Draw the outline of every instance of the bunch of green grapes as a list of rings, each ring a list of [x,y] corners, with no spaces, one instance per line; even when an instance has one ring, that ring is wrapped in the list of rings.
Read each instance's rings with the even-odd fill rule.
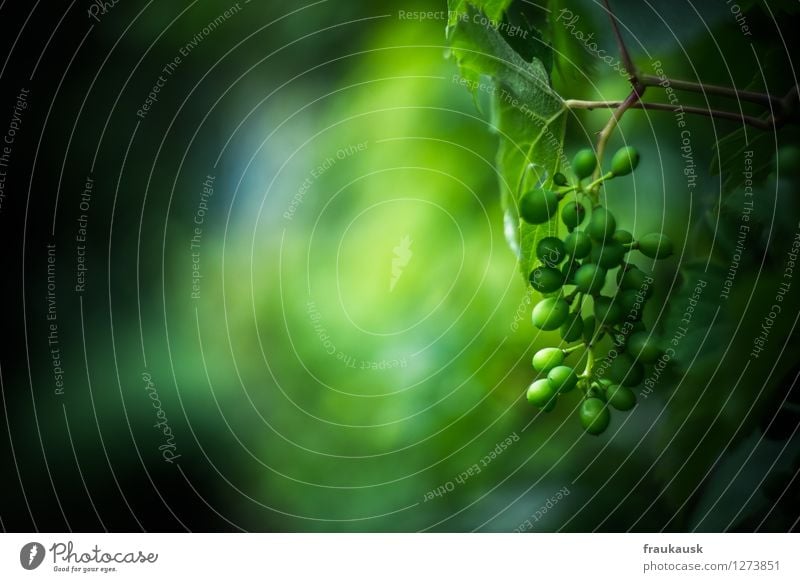
[[[635,148],[625,146],[612,157],[611,171],[585,183],[595,172],[598,162],[594,152],[588,149],[579,151],[573,160],[574,180],[571,184],[563,174],[555,174],[553,181],[556,190],[533,188],[520,198],[520,216],[530,224],[544,224],[558,213],[561,200],[571,197],[561,208],[560,217],[568,233],[562,238],[551,236],[543,239],[537,244],[536,255],[539,263],[530,274],[530,285],[544,296],[533,308],[532,319],[534,326],[545,331],[559,330],[563,342],[558,346],[541,349],[533,356],[533,367],[539,375],[527,390],[527,401],[545,411],[552,410],[561,396],[577,388],[583,394],[579,412],[581,424],[588,433],[598,435],[605,431],[610,422],[610,408],[629,412],[637,403],[633,389],[645,378],[645,366],[655,363],[661,355],[658,343],[642,321],[643,309],[653,290],[651,276],[628,262],[631,252],[637,251],[652,259],[664,259],[673,254],[673,243],[661,233],[650,233],[636,240],[630,232],[618,229],[614,215],[600,204],[593,203],[593,195],[603,181],[632,173],[640,160]],[[607,347],[602,357],[597,353],[604,338],[611,339],[602,343]],[[613,291],[604,293],[612,281],[617,282]],[[583,371],[577,372],[576,364],[585,360]],[[566,363],[572,357],[577,358],[575,364]]]

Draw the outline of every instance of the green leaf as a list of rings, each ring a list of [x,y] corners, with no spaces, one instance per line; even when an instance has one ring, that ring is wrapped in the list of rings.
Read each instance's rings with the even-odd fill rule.
[[[653,392],[668,400],[657,426],[658,437],[654,444],[655,450],[664,451],[664,456],[655,466],[656,475],[665,482],[664,493],[671,502],[687,509],[687,502],[703,484],[724,455],[755,430],[769,407],[774,406],[777,389],[786,387],[786,374],[794,375],[796,347],[790,342],[794,332],[795,315],[800,307],[800,297],[787,292],[781,306],[784,316],[775,319],[766,338],[766,351],[759,356],[751,355],[772,305],[784,275],[766,270],[760,273],[740,267],[726,300],[721,294],[731,264],[705,266],[703,262],[693,262],[682,268],[684,285],[671,299],[662,335],[668,343],[673,339],[674,354]],[[702,279],[707,285],[699,295],[692,292]],[[782,351],[784,357],[775,357]]]
[[[710,365],[716,365],[720,358],[725,344],[721,342],[708,340],[708,330],[713,324],[715,332],[723,337],[731,333],[728,320],[717,316],[719,299],[726,273],[726,267],[713,262],[708,265],[703,261],[687,261],[680,268],[681,286],[671,293],[666,313],[661,320],[661,334],[663,338],[663,349],[670,349],[670,362],[676,371],[682,373]]]
[[[774,136],[766,132],[743,126],[715,142],[711,171],[712,175],[723,175],[722,187],[723,197],[744,186],[746,178],[754,184],[762,183],[774,165],[771,156],[764,156],[763,151],[770,151],[770,139],[774,144]],[[745,155],[746,151],[758,151],[763,153],[752,158],[752,175],[746,177],[742,170],[745,163]]]
[[[549,13],[545,10],[547,2],[542,2],[544,6],[532,3],[526,0],[512,0],[505,14],[503,21],[505,25],[500,31],[508,44],[525,60],[530,62],[537,58],[543,65],[548,75],[552,74],[554,59],[553,49],[548,40]]]
[[[461,75],[467,80],[475,93],[482,75],[492,80],[492,125],[499,138],[497,162],[507,239],[518,258],[520,271],[526,280],[536,263],[535,246],[540,239],[556,232],[557,224],[555,216],[549,224],[533,226],[520,220],[518,212],[519,199],[522,193],[535,186],[551,187],[553,175],[558,169],[562,161],[566,111],[563,101],[552,89],[547,71],[541,61],[535,58],[527,61],[509,45],[495,27],[483,25],[477,9],[469,4],[451,1],[451,10],[457,5],[466,12],[448,30],[450,46],[459,66]]]
[[[554,70],[560,80],[567,86],[578,83],[592,87],[589,80],[599,68],[601,61],[599,57],[588,50],[586,44],[577,39],[574,35],[578,34],[584,37],[591,35],[598,30],[591,11],[574,11],[569,8],[576,8],[572,2],[569,7],[564,0],[549,0],[547,4],[550,16],[548,23],[546,36],[554,50]]]
[[[467,18],[470,7],[475,7],[492,20],[499,20],[507,10],[513,0],[448,0],[449,16],[449,26],[455,25],[459,20]]]

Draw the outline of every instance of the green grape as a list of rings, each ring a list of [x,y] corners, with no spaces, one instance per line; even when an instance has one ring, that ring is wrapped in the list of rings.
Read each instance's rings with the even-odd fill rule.
[[[645,290],[644,287],[647,277],[645,273],[635,266],[629,266],[627,269],[618,273],[618,283],[621,289],[629,290],[641,291],[646,298],[650,298],[653,293],[653,287],[650,283]]]
[[[613,324],[619,322],[622,318],[622,313],[618,304],[613,298],[602,296],[598,296],[594,298],[594,309],[595,317],[604,324]]]
[[[596,320],[595,316],[589,316],[584,320],[583,333],[583,338],[584,342],[588,344],[593,340],[596,328]]]
[[[632,234],[628,231],[624,230],[616,230],[612,237],[613,240],[623,245],[626,245],[632,243],[634,239]]]
[[[578,289],[585,293],[593,295],[599,293],[602,289],[604,285],[606,276],[606,270],[594,264],[589,263],[581,266],[574,275],[575,283]]]
[[[586,213],[585,207],[580,203],[572,201],[568,203],[562,208],[561,215],[562,221],[569,229],[573,229],[580,225],[583,221],[585,219]]]
[[[580,266],[580,265],[576,260],[571,259],[564,263],[561,273],[562,272],[564,284],[570,285],[574,284],[574,276]]]
[[[540,408],[544,412],[548,412],[552,411],[555,407],[557,402],[557,398],[555,397],[549,400],[545,405]]]
[[[622,385],[630,387],[637,386],[644,378],[644,368],[640,362],[636,362],[630,355],[623,353],[617,356],[611,363],[608,370],[608,375],[613,381]]]
[[[533,366],[535,370],[546,373],[553,368],[562,364],[564,360],[564,352],[560,348],[542,348],[534,354],[532,361]]]
[[[639,250],[646,256],[653,259],[663,259],[667,258],[673,254],[673,245],[670,239],[665,235],[658,233],[650,233],[639,239],[638,244]]]
[[[595,153],[590,149],[582,149],[575,154],[572,163],[572,169],[579,180],[589,177],[593,172],[597,165],[597,159]]]
[[[555,216],[558,210],[558,195],[554,192],[538,188],[534,188],[523,195],[520,200],[519,210],[521,218],[531,224],[541,224],[549,221],[551,217]]]
[[[586,432],[593,435],[598,435],[604,432],[607,428],[610,422],[610,413],[602,399],[591,397],[582,402],[579,413],[581,423]]]
[[[579,314],[572,314],[560,328],[560,334],[563,340],[568,343],[576,341],[582,337],[584,325],[583,319],[581,318]]]
[[[560,365],[550,370],[547,376],[548,379],[559,393],[566,393],[574,389],[578,381],[578,377],[573,368],[564,365]]]
[[[646,332],[641,331],[630,334],[627,343],[627,351],[635,358],[639,361],[645,364],[652,364],[657,361],[661,354],[660,350],[655,339]]]
[[[614,155],[611,162],[611,170],[614,176],[621,176],[629,174],[636,168],[639,162],[639,155],[637,150],[632,147],[624,147],[617,151]]]
[[[558,186],[568,186],[568,181],[565,175],[560,172],[556,172],[553,177],[553,183]]]
[[[548,297],[538,302],[534,308],[532,314],[532,321],[535,326],[544,331],[551,331],[559,328],[566,320],[569,314],[569,305],[562,297]]]
[[[528,402],[539,407],[545,407],[549,405],[551,401],[555,400],[556,390],[552,383],[548,379],[545,378],[534,381],[527,390],[526,395]]]
[[[532,271],[529,277],[530,283],[534,289],[542,293],[551,293],[556,291],[561,288],[564,282],[564,277],[560,271],[554,267],[544,266],[539,266]]]
[[[619,304],[623,318],[632,318],[638,321],[642,316],[645,303],[639,298],[639,293],[635,290],[629,289],[618,292],[616,299]]]
[[[634,392],[629,387],[612,384],[606,390],[606,397],[609,404],[614,408],[621,411],[627,411],[632,409],[636,404],[636,397]]]
[[[606,269],[611,269],[620,265],[625,260],[625,256],[627,249],[617,242],[612,239],[604,243],[595,245],[592,249],[590,257],[593,262]]]
[[[591,240],[585,232],[581,231],[574,231],[565,236],[564,243],[565,252],[575,259],[580,259],[584,258],[590,254],[592,247]]]
[[[616,281],[618,285],[622,288],[622,284],[623,278],[627,273],[627,272],[631,270],[638,269],[635,265],[629,264],[624,267],[617,272],[616,277]],[[630,285],[625,288],[634,288],[634,285]]]
[[[599,206],[594,208],[588,224],[586,228],[586,232],[593,240],[602,241],[612,237],[616,229],[616,221],[612,213],[602,207]]]
[[[553,267],[562,262],[566,255],[564,243],[558,237],[545,237],[538,242],[536,249],[537,258],[546,265]]]

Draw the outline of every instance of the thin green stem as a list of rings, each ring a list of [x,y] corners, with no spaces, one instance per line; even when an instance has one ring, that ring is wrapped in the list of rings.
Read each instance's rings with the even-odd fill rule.
[[[598,185],[604,181],[613,177],[614,176],[613,172],[608,172],[595,180],[586,185],[585,188],[588,191],[590,191]]]
[[[601,163],[608,141],[622,116],[626,111],[640,100],[641,96],[641,92],[635,88],[627,98],[616,106],[609,120],[606,125],[600,133],[597,140],[596,155],[598,160],[598,164],[593,176],[595,183],[600,178],[601,168]],[[589,191],[594,201],[597,201],[599,186],[599,182]]]
[[[594,365],[595,360],[594,356],[593,349],[591,345],[587,345],[587,361],[584,370],[580,376],[582,378],[590,378]]]

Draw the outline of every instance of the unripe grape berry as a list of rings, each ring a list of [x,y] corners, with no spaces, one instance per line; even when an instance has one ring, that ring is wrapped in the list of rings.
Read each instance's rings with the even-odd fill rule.
[[[584,320],[583,337],[584,342],[588,344],[593,340],[596,327],[596,318],[593,316],[589,316]]]
[[[563,280],[565,285],[570,285],[574,284],[574,276],[580,266],[577,260],[571,258],[564,263],[561,271],[563,276]]]
[[[575,228],[581,224],[585,218],[586,214],[585,207],[580,203],[572,201],[566,204],[562,209],[561,214],[562,222],[570,229]]]
[[[626,345],[628,353],[639,361],[645,364],[651,364],[656,362],[661,354],[656,341],[651,335],[646,332],[637,332],[630,335]]]
[[[521,217],[527,222],[531,224],[541,224],[549,221],[551,217],[556,216],[558,208],[558,198],[557,193],[539,188],[534,188],[523,195],[520,200],[519,211]]]
[[[532,363],[535,370],[546,373],[553,368],[562,364],[564,360],[564,352],[559,348],[544,348],[537,351],[533,356]]]
[[[612,237],[614,241],[624,245],[633,242],[633,235],[629,231],[623,230],[616,230]]]
[[[565,236],[564,243],[565,252],[575,259],[580,259],[584,258],[590,254],[592,247],[591,240],[585,232],[581,231],[574,231]]]
[[[550,331],[559,328],[566,320],[569,314],[569,305],[563,298],[557,297],[548,297],[538,302],[534,308],[532,314],[532,321],[535,326],[545,331]]]
[[[610,413],[602,400],[598,398],[587,398],[581,405],[579,413],[581,423],[586,432],[593,435],[598,435],[606,430],[610,422]]]
[[[606,269],[611,269],[620,265],[625,260],[625,256],[627,249],[617,242],[612,239],[598,244],[593,247],[590,255],[592,262],[596,263],[600,266]]]
[[[556,389],[548,379],[545,378],[534,381],[527,390],[526,395],[528,402],[539,407],[545,407],[553,400],[556,395]]]
[[[546,265],[551,266],[555,266],[562,262],[566,255],[564,243],[558,237],[545,237],[537,243],[536,252],[537,258]]]
[[[593,239],[598,241],[602,241],[612,237],[616,229],[616,221],[612,213],[603,207],[597,206],[593,210],[586,229],[587,234]]]
[[[650,233],[638,240],[638,249],[646,256],[653,259],[663,259],[667,258],[673,254],[673,245],[670,239],[665,235],[658,233]]]
[[[618,274],[618,283],[621,289],[630,290],[641,291],[645,298],[650,298],[653,293],[653,286],[648,282],[646,290],[644,287],[648,276],[641,270],[634,266],[630,266],[624,271],[621,270]]]
[[[565,175],[560,172],[556,172],[553,177],[553,183],[558,186],[568,186],[568,181]]]
[[[551,293],[556,291],[562,287],[564,281],[564,277],[560,270],[553,267],[545,266],[539,266],[532,271],[529,277],[529,280],[533,288],[541,293]]]
[[[578,377],[573,368],[567,366],[561,365],[555,367],[549,371],[547,378],[559,393],[566,393],[574,389],[578,381]]]
[[[575,154],[572,163],[572,169],[579,180],[589,177],[594,171],[597,165],[597,159],[595,153],[590,149],[582,149]]]
[[[636,397],[634,392],[628,387],[614,384],[606,388],[606,397],[609,404],[616,409],[622,411],[627,411],[632,409],[636,404]]]
[[[639,153],[634,147],[624,147],[617,151],[614,155],[611,162],[611,171],[616,176],[621,176],[629,174],[636,168],[639,162]]]
[[[622,287],[622,281],[624,276],[630,271],[635,269],[638,270],[638,268],[634,265],[630,264],[625,266],[617,272],[616,277],[616,281],[619,286]],[[632,288],[632,286],[628,286],[627,288]]]
[[[645,303],[639,296],[639,291],[628,289],[630,290],[623,290],[616,295],[616,300],[619,304],[623,317],[629,319],[638,320],[642,318]]]
[[[573,342],[578,340],[582,337],[584,325],[583,319],[581,318],[579,314],[572,314],[562,325],[560,329],[560,335],[565,342]]]
[[[613,381],[622,385],[630,387],[637,386],[644,378],[644,368],[641,363],[635,362],[630,355],[623,353],[617,356],[612,362],[608,370],[608,375]]]
[[[604,324],[613,324],[619,322],[622,318],[622,312],[617,302],[613,298],[602,296],[597,296],[594,300],[594,311],[596,319]]]
[[[593,295],[599,293],[602,289],[605,283],[606,274],[606,270],[594,264],[585,264],[580,267],[575,274],[575,283],[578,289],[585,293]]]

